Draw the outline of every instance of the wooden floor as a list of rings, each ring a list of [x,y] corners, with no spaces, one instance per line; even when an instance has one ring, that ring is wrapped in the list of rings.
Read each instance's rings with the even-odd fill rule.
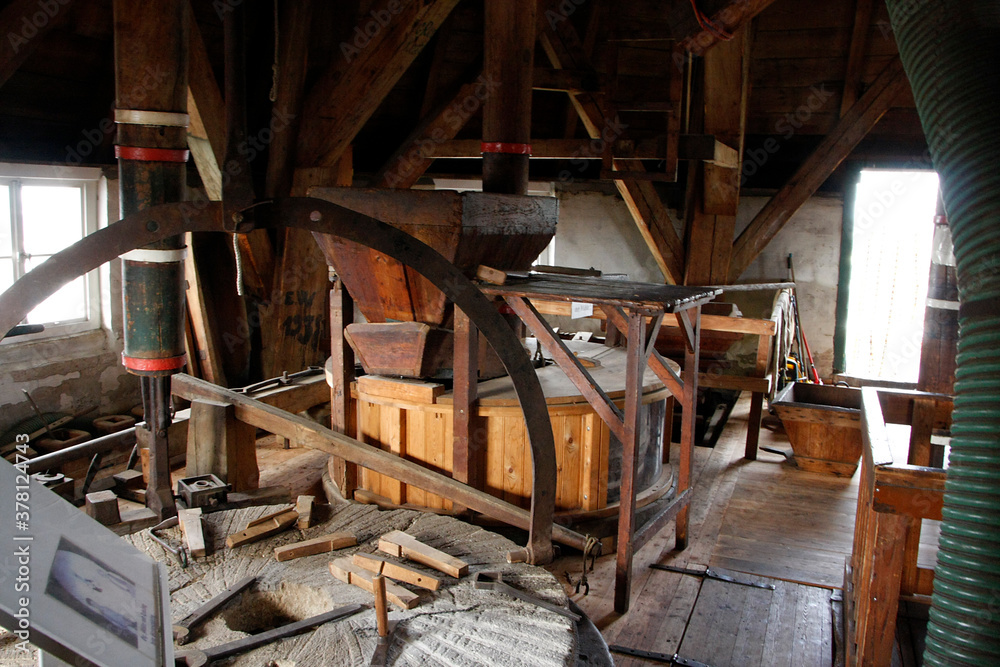
[[[845,563],[851,549],[859,473],[850,479],[799,470],[782,456],[761,451],[757,462],[743,460],[749,403],[747,399],[739,401],[715,449],[696,447],[689,548],[675,552],[673,526],[668,526],[635,555],[631,611],[622,617],[613,611],[615,557],[612,553],[599,558],[594,572],[589,575],[590,593],[586,596],[573,592],[582,567],[579,554],[561,558],[548,567],[601,631],[608,644],[688,658],[716,667],[785,665],[798,667],[834,665],[838,647],[831,598],[839,598]],[[311,492],[327,457],[321,453],[282,449],[279,441],[258,443],[262,485],[299,480],[295,493]],[[704,570],[706,566],[743,579],[774,584],[774,591],[649,568],[654,563]],[[937,527],[922,534],[921,565],[932,567],[936,553]],[[760,444],[790,451],[786,436],[762,430]],[[647,660],[615,654],[616,665],[651,665]]]
[[[719,667],[727,665],[832,665],[836,649],[831,598],[842,585],[845,561],[851,550],[858,478],[846,479],[798,470],[781,455],[761,452],[757,461],[743,460],[749,403],[740,401],[715,449],[696,448],[690,543],[684,552],[675,552],[672,526],[667,527],[635,555],[631,609],[624,617],[613,612],[614,555],[602,557],[590,577],[591,591],[587,597],[575,593],[572,598],[593,619],[609,644],[680,656]],[[774,583],[774,591],[649,569],[652,562],[695,569],[710,568],[759,575],[753,580]],[[561,558],[549,568],[563,581],[577,581],[581,567],[579,557]],[[760,444],[790,450],[786,437],[763,430]],[[616,654],[617,665],[649,665],[648,661]]]

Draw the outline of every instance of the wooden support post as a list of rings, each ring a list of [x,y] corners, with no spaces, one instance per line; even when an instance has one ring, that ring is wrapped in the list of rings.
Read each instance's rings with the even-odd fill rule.
[[[483,143],[492,145],[483,154],[483,191],[512,194],[526,194],[528,185],[528,155],[527,146],[530,142],[533,57],[536,38],[536,0],[495,0],[485,5],[484,78],[497,82],[496,92],[485,100],[483,108]]]
[[[355,359],[353,350],[347,342],[344,333],[347,326],[353,323],[354,313],[353,299],[344,286],[342,281],[338,278],[330,294],[331,350],[331,429],[345,435],[354,437],[356,430],[351,420],[351,404],[350,387],[354,380]],[[339,489],[344,498],[351,499],[356,488],[358,471],[356,465],[338,457],[331,457],[329,467],[332,480]]]
[[[236,419],[234,406],[225,403],[199,400],[192,403],[188,429],[188,440],[186,470],[187,476],[214,474],[232,486],[232,491],[247,491],[259,488],[259,471],[256,458],[255,428]]]
[[[695,190],[688,212],[688,235],[686,252],[685,285],[727,283],[735,229],[735,218],[739,199],[740,167],[706,163],[692,166]],[[735,31],[733,40],[718,44],[705,54],[703,73],[704,105],[703,131],[735,150],[739,164],[742,150],[746,121],[749,84],[750,32],[746,26]]]
[[[616,569],[614,607],[616,612],[623,614],[629,610],[630,601],[633,549],[633,537],[635,530],[635,486],[638,468],[637,459],[639,432],[639,409],[641,404],[642,378],[647,363],[645,339],[645,312],[630,312],[628,316],[624,426],[621,488],[618,521]]]
[[[476,417],[478,409],[478,329],[461,310],[455,307],[454,357],[453,454],[453,478],[475,488],[482,489],[485,474],[482,450],[485,445],[485,436]]]
[[[682,324],[682,328],[691,327],[691,340],[686,340],[684,364],[682,369],[683,397],[681,401],[682,415],[677,492],[681,493],[690,487],[693,467],[693,452],[695,432],[701,323],[701,306],[677,313],[677,318]],[[676,549],[686,549],[688,538],[689,506],[684,506],[677,515],[676,528]]]
[[[859,637],[858,651],[861,664],[886,665],[891,664],[891,655],[894,642],[890,638],[894,636],[902,572],[907,520],[907,516],[874,511],[872,515],[874,524],[874,552],[872,556],[870,582],[867,591],[867,613],[864,619],[858,619],[865,629],[863,638]]]

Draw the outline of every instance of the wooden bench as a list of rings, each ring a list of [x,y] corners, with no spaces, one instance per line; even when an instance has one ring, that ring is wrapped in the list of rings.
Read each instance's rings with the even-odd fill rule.
[[[887,665],[891,662],[899,601],[902,596],[931,596],[934,570],[919,567],[917,561],[922,520],[941,520],[946,473],[944,469],[895,462],[890,449],[886,423],[911,424],[911,436],[931,431],[913,427],[915,413],[919,417],[922,406],[933,405],[932,428],[950,428],[952,400],[946,395],[900,390],[882,390],[871,387],[862,389],[862,474],[859,490],[853,548],[845,570],[845,635],[847,639],[847,665]],[[915,443],[911,440],[908,459],[917,451],[930,451],[929,443]]]

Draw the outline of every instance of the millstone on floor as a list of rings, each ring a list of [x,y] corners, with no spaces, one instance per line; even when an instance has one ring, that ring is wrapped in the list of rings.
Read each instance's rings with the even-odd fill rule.
[[[327,567],[331,560],[358,552],[376,553],[379,536],[398,529],[469,564],[469,575],[458,579],[426,569],[444,581],[436,592],[413,589],[423,597],[418,607],[405,611],[390,605],[390,621],[397,621],[386,664],[397,666],[528,665],[575,665],[576,631],[571,620],[522,601],[472,586],[475,572],[500,570],[507,582],[546,601],[566,605],[566,596],[555,578],[544,569],[524,564],[508,564],[504,556],[517,545],[504,537],[452,518],[406,510],[381,511],[373,506],[347,504],[331,508],[332,517],[304,531],[293,529],[253,544],[227,550],[225,537],[245,528],[248,521],[275,511],[276,507],[258,507],[204,515],[205,531],[210,554],[182,568],[142,531],[124,538],[168,566],[173,622],[177,623],[212,597],[247,576],[258,575],[257,585],[191,634],[194,638],[185,648],[209,648],[352,603],[372,604],[372,595],[334,578]],[[372,607],[349,618],[326,624],[307,634],[285,639],[231,659],[226,665],[254,667],[273,664],[287,667],[367,665],[378,641]],[[277,563],[273,548],[343,530],[356,535],[357,547]],[[159,533],[165,538],[180,540],[179,528]],[[406,562],[418,570],[422,565]]]

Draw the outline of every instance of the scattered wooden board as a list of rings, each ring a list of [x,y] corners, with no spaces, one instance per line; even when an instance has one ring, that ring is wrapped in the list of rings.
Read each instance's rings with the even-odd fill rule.
[[[405,582],[428,590],[435,591],[440,587],[441,580],[406,566],[392,562],[380,556],[370,554],[356,553],[353,557],[353,563],[367,570],[377,574],[381,574],[392,579]]]
[[[287,529],[297,521],[298,515],[294,509],[287,509],[282,511],[270,514],[250,522],[245,530],[227,537],[226,543],[229,548],[233,548],[265,538]]]
[[[178,510],[178,518],[189,554],[193,557],[203,557],[207,554],[202,518],[202,508],[194,508],[192,509],[182,509]]]
[[[342,557],[330,562],[329,568],[332,575],[343,582],[356,586],[374,595],[374,589],[373,574],[357,566],[347,557]],[[386,598],[395,605],[403,609],[411,609],[417,606],[420,600],[418,595],[396,584],[386,582]]]
[[[300,530],[305,530],[311,527],[312,523],[312,514],[315,501],[315,496],[309,495],[298,495],[295,509],[298,513],[297,528]]]
[[[449,575],[458,578],[468,574],[468,564],[461,560],[423,543],[411,536],[401,531],[394,531],[382,536],[379,541],[379,550],[397,557],[404,557],[432,568]]]
[[[316,538],[274,548],[275,559],[280,562],[331,551],[357,545],[357,540],[353,534],[342,532],[326,534]]]

